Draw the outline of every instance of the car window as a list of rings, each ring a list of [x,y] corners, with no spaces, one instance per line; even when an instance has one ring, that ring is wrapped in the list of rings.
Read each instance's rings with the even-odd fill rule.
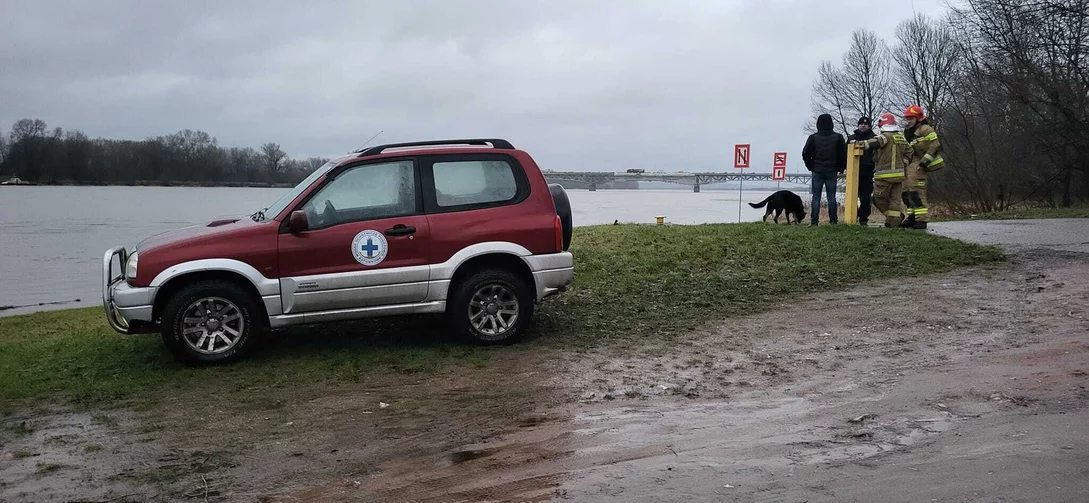
[[[322,228],[349,222],[387,218],[414,214],[416,209],[416,191],[413,161],[399,161],[388,163],[365,165],[348,169],[320,189],[303,207],[312,228]]]
[[[450,207],[501,202],[510,200],[516,196],[518,188],[512,167],[508,162],[500,160],[467,160],[465,161],[439,162],[433,163],[433,172],[435,183],[437,204],[441,207]]]

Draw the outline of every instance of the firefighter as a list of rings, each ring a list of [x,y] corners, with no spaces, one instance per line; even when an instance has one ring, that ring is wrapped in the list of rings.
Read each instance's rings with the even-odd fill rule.
[[[928,174],[944,167],[944,161],[941,155],[941,145],[937,133],[928,120],[922,108],[917,105],[909,105],[903,113],[907,124],[905,136],[911,148],[910,163],[907,168],[905,189],[903,196],[907,209],[907,217],[900,227],[919,229],[926,229],[928,217],[927,194]]]
[[[905,137],[901,132],[896,117],[889,113],[883,113],[878,122],[880,133],[876,138],[857,142],[866,150],[876,149],[874,166],[873,203],[885,216],[885,227],[898,227],[903,222],[905,209],[902,199],[903,183],[905,179],[905,169],[910,151],[910,147]]]

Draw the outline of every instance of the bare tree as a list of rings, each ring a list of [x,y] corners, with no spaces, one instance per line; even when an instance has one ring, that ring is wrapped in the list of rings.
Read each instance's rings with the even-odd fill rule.
[[[284,160],[286,155],[279,145],[275,143],[270,142],[262,145],[261,150],[263,154],[265,167],[269,175],[275,178],[281,171],[284,166]]]
[[[845,89],[847,102],[857,114],[872,117],[889,108],[893,89],[892,60],[887,44],[874,33],[866,30],[857,30],[852,37],[852,45],[844,57],[843,72],[846,83]]]
[[[813,120],[802,128],[811,132],[815,126],[815,117],[826,113],[832,116],[837,128],[847,134],[846,126],[847,120],[845,116],[847,107],[846,100],[845,81],[842,71],[829,61],[823,61],[818,70],[818,75],[813,84],[812,97],[812,104]]]
[[[1006,110],[1017,118],[1016,133],[1021,140],[1033,142],[1033,152],[1028,161],[1036,175],[1030,196],[1041,195],[1048,201],[1058,191],[1059,204],[1072,205],[1076,178],[1081,177],[1083,186],[1089,190],[1089,0],[967,0],[964,7],[956,10],[957,27],[968,35],[967,42],[981,57],[978,63],[984,78],[994,82],[1008,101]]]
[[[236,148],[229,149],[228,154],[228,177],[233,181],[255,181],[251,178],[258,174],[263,163],[260,154],[252,148]]]
[[[10,152],[12,172],[24,178],[35,180],[40,177],[44,163],[46,123],[39,119],[21,119],[13,124],[10,134]]]
[[[967,45],[964,61],[949,78],[951,91],[941,114],[942,120],[941,135],[944,154],[952,167],[936,174],[933,195],[958,209],[984,212],[1007,209],[1013,202],[1015,187],[1028,185],[1027,172],[1018,169],[1026,157],[1024,150],[1027,143],[1012,135],[1013,118],[1007,112],[1006,99],[995,84],[987,78],[978,63],[979,59]]]
[[[12,143],[16,143],[24,139],[44,136],[47,126],[45,122],[39,119],[21,119],[14,123],[10,134]]]
[[[897,46],[893,52],[896,82],[895,96],[901,107],[911,104],[921,105],[939,123],[942,111],[949,103],[952,83],[961,57],[961,51],[946,20],[935,20],[921,13],[911,19],[901,22],[896,29]]]
[[[861,116],[873,117],[890,107],[894,84],[892,70],[892,57],[886,43],[873,32],[865,30],[857,30],[853,33],[851,45],[843,57],[841,66],[837,68],[830,62],[825,61],[821,65],[813,85],[812,106],[814,113],[830,113],[838,129],[847,135],[854,129],[855,121]]]

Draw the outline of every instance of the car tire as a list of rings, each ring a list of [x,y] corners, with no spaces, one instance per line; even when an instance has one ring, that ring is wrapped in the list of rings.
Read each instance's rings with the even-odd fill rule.
[[[485,269],[471,274],[456,284],[448,301],[446,313],[448,322],[458,335],[472,342],[483,345],[507,344],[516,340],[530,324],[533,314],[535,297],[533,289],[522,279],[509,271],[500,269]]]
[[[256,348],[265,323],[263,310],[250,293],[235,283],[215,280],[197,282],[183,287],[165,303],[162,319],[162,337],[165,345],[178,361],[188,364],[227,364],[242,360]]]
[[[557,214],[561,219],[562,237],[563,241],[562,250],[567,251],[572,240],[573,228],[572,211],[569,199],[565,190],[560,184],[550,184],[549,187],[556,209]]]

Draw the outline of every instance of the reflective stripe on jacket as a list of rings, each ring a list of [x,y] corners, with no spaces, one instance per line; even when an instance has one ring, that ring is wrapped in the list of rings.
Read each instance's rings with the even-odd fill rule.
[[[941,155],[941,144],[937,134],[933,127],[928,124],[919,124],[914,131],[914,138],[910,143],[913,153],[912,162],[918,163],[927,171],[934,171],[944,167],[944,160]]]
[[[901,132],[882,132],[879,136],[867,142],[868,146],[876,144],[878,149],[874,156],[876,171],[874,175],[874,180],[899,181],[905,179],[905,168],[908,163],[906,156],[909,152],[909,143]]]

